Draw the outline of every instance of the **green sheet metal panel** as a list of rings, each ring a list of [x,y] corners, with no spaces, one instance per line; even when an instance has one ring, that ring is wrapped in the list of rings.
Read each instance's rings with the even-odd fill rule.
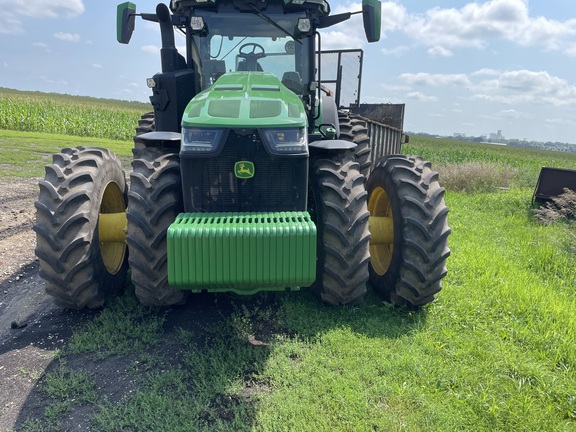
[[[273,213],[181,213],[169,228],[167,236],[168,282],[175,288],[196,291],[230,291],[242,294],[250,294],[263,290],[280,290],[312,285],[316,276],[316,228],[307,212],[277,212]]]

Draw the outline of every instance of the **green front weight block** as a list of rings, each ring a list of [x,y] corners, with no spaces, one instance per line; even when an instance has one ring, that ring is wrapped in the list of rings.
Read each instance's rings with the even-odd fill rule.
[[[173,288],[190,290],[194,292],[208,291],[219,292],[231,291],[239,294],[252,294],[259,291],[268,290],[273,291],[310,286],[316,279],[316,227],[307,212],[277,212],[273,213],[181,213],[168,229],[167,238],[168,282]]]

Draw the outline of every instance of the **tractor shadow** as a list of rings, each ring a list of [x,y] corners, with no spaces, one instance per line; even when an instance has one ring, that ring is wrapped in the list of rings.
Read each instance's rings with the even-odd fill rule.
[[[268,384],[259,378],[270,352],[276,325],[274,321],[279,305],[275,295],[268,293],[247,297],[219,294],[190,295],[185,305],[163,308],[147,308],[139,305],[130,287],[124,292],[102,310],[65,311],[53,306],[50,300],[34,315],[17,319],[20,328],[11,328],[0,346],[0,358],[12,363],[10,372],[26,381],[36,378],[34,384],[15,383],[12,389],[0,390],[0,399],[16,399],[12,393],[26,391],[24,399],[16,402],[18,411],[15,419],[3,421],[0,412],[0,430],[90,430],[105,423],[112,425],[111,430],[179,430],[186,424],[196,425],[189,430],[241,430],[238,426],[248,428],[255,422],[258,394],[268,391]],[[128,335],[117,342],[130,347],[119,354],[105,344],[100,350],[80,352],[75,348],[87,334],[95,340],[107,336],[113,323],[118,323],[118,332]],[[74,390],[74,377],[87,375],[97,396],[88,400],[78,391]],[[139,310],[131,316],[131,329],[127,329],[123,315],[131,306]],[[23,369],[22,356],[37,357],[35,364]],[[148,332],[156,323],[160,323],[154,338]],[[157,405],[151,409],[150,402],[162,400],[169,406]],[[60,392],[53,394],[55,378]]]
[[[353,332],[369,338],[388,339],[394,339],[418,331],[425,325],[428,313],[426,307],[418,309],[394,306],[386,302],[369,287],[367,294],[363,303],[356,306],[342,306],[336,307],[323,304],[309,291],[303,291],[299,293],[286,293],[283,305],[281,319],[284,331],[302,338],[313,340],[322,335],[335,329],[346,328]]]

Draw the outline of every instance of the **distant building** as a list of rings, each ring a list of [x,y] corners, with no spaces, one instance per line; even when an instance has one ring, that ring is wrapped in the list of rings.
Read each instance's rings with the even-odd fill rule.
[[[503,135],[502,134],[502,130],[498,130],[497,133],[490,133],[489,135],[489,139],[492,141],[500,141],[505,139]]]

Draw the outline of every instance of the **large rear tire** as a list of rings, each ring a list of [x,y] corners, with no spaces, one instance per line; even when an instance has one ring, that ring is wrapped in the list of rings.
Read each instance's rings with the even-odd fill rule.
[[[384,217],[393,219],[393,241],[386,244],[370,244],[370,285],[387,300],[394,305],[422,306],[432,301],[441,288],[441,282],[447,273],[446,260],[450,254],[447,240],[451,231],[447,223],[447,214],[449,210],[444,201],[444,188],[440,187],[438,180],[438,173],[432,171],[430,163],[419,157],[400,155],[391,155],[383,158],[376,164],[366,184],[368,195],[368,207],[371,217]]]
[[[354,150],[355,157],[360,167],[360,172],[366,179],[369,177],[371,164],[371,150],[367,127],[365,121],[358,116],[344,111],[339,111],[339,120],[340,134],[339,138],[345,140],[355,143],[357,146]]]
[[[71,309],[96,308],[102,307],[106,299],[124,286],[128,267],[126,246],[124,241],[99,241],[99,213],[123,213],[126,208],[126,183],[124,173],[116,156],[108,149],[93,147],[66,148],[53,156],[53,163],[45,167],[45,179],[39,182],[40,193],[35,205],[38,215],[33,229],[37,234],[36,254],[40,264],[40,276],[46,280],[46,291],[58,306]]]
[[[155,117],[154,112],[149,112],[142,115],[138,122],[138,126],[136,128],[136,135],[140,135],[146,133],[155,131]]]
[[[129,261],[136,295],[142,304],[154,306],[165,306],[183,303],[185,299],[185,292],[174,289],[168,285],[167,270],[167,230],[178,214],[183,211],[179,155],[173,148],[137,146],[134,150],[133,171],[130,177],[130,190],[128,196],[128,244],[130,248],[130,257]]]
[[[311,204],[310,209],[317,226],[317,277],[313,288],[317,295],[326,303],[332,305],[358,304],[362,301],[366,292],[366,284],[368,279],[369,243],[367,196],[364,186],[364,177],[360,174],[358,163],[351,157],[334,156],[330,159],[318,159],[314,161],[311,176]]]

